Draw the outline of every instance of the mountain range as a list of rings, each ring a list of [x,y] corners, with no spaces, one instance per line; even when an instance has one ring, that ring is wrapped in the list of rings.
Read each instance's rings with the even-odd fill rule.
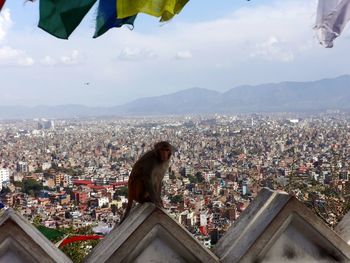
[[[305,82],[291,82],[271,83],[252,86],[248,85],[240,86],[231,89],[225,92],[219,92],[207,89],[199,88],[193,88],[166,95],[153,97],[141,98],[122,105],[111,107],[92,107],[77,105],[39,106],[34,107],[12,106],[0,106],[0,119],[6,119],[29,118],[37,118],[42,117],[53,118],[91,117],[110,116],[153,115],[221,113],[276,112],[314,112],[327,110],[329,109],[350,110],[350,75],[344,75],[336,78]]]

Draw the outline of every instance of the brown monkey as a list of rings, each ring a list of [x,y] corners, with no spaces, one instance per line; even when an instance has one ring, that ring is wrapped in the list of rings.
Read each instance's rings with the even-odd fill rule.
[[[128,184],[128,202],[126,210],[120,224],[123,222],[130,212],[134,200],[140,203],[151,202],[160,207],[164,207],[161,198],[161,194],[162,180],[166,171],[168,170],[170,158],[172,153],[172,148],[171,144],[165,141],[162,141],[155,144],[153,149],[145,153],[134,165],[130,174]]]

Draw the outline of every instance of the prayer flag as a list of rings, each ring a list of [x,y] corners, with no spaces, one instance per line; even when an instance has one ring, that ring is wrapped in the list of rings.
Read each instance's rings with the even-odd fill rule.
[[[0,12],[5,2],[5,0],[0,0]]]
[[[100,0],[99,3],[97,16],[96,20],[95,33],[93,37],[96,38],[100,36],[106,32],[111,28],[116,27],[121,27],[122,25],[127,24],[133,26],[136,15],[131,16],[120,19],[117,18],[116,0]]]
[[[316,29],[319,40],[322,45],[329,48],[333,47],[333,43],[334,39],[338,37],[342,32],[350,18],[350,0],[319,0],[318,5],[316,23],[315,29]]]
[[[68,39],[70,35],[80,23],[84,17],[94,4],[97,0],[40,0],[40,14],[39,23],[38,27],[44,30],[58,38],[64,39]]]
[[[189,0],[118,0],[117,2],[118,18],[123,18],[135,15],[140,12],[148,14],[157,17],[161,17],[161,22],[170,20],[173,16],[179,13]]]

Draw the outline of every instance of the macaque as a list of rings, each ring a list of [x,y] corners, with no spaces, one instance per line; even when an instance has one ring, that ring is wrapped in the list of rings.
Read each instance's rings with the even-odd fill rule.
[[[132,207],[134,200],[140,203],[151,202],[160,207],[164,207],[161,198],[161,194],[162,180],[169,167],[170,158],[172,154],[172,148],[171,144],[165,141],[162,141],[155,144],[153,149],[145,153],[134,165],[131,172],[128,183],[128,202],[126,210],[120,224],[123,222],[128,215]]]

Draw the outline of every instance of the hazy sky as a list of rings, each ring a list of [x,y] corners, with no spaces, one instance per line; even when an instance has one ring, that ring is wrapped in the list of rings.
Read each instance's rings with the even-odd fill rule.
[[[0,105],[77,104],[100,106],[118,105],[140,97],[162,95],[193,87],[199,87],[221,91],[225,91],[242,84],[259,84],[268,82],[293,81],[304,81],[328,78],[350,73],[349,49],[350,45],[350,30],[347,28],[340,38],[336,40],[334,49],[325,49],[319,45],[313,30],[316,14],[316,0],[219,0],[215,1],[203,0],[190,0],[181,13],[170,22],[160,25],[157,18],[141,15],[136,19],[135,28],[132,32],[128,28],[112,29],[98,39],[92,39],[97,5],[95,5],[83,22],[71,36],[69,40],[60,40],[37,28],[39,1],[33,3],[22,0],[8,0],[0,14]],[[90,85],[84,85],[88,81]]]

